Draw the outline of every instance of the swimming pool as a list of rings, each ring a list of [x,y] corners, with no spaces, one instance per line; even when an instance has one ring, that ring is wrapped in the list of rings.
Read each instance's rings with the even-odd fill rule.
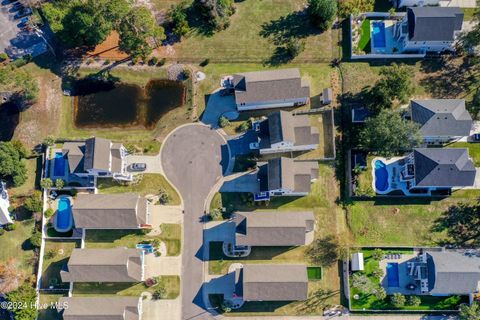
[[[385,191],[389,188],[388,179],[388,171],[387,171],[385,163],[384,163],[380,160],[376,160],[375,163],[375,186],[376,190],[381,192]]]
[[[69,231],[72,227],[73,221],[72,215],[71,204],[70,199],[67,197],[62,197],[58,199],[57,210],[55,225],[55,229],[59,232],[65,232]]]
[[[54,163],[54,176],[59,177],[63,177],[65,174],[65,160],[62,153],[61,152],[57,152],[56,154],[55,152]]]
[[[399,287],[399,280],[398,263],[387,263],[386,269],[387,273],[388,286],[391,287]]]
[[[373,44],[374,48],[386,48],[386,44],[385,23],[381,21],[376,21],[372,22],[372,32]]]

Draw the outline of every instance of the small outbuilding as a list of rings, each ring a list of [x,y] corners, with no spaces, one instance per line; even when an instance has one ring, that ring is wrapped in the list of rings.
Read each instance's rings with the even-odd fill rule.
[[[352,254],[351,265],[351,270],[354,271],[363,271],[364,269],[364,258],[363,253],[359,252]]]
[[[322,100],[322,104],[325,105],[331,104],[333,100],[333,92],[331,88],[325,88],[322,93],[321,100]]]

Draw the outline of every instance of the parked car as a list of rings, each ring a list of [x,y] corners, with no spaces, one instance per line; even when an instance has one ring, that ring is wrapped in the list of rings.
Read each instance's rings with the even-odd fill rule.
[[[22,3],[18,2],[17,2],[13,4],[9,11],[12,12],[18,11],[19,10],[24,9],[24,7]]]
[[[130,169],[133,171],[145,171],[147,167],[146,163],[133,163],[130,165]]]
[[[2,5],[6,5],[19,1],[17,0],[4,0],[3,2],[2,0]]]
[[[21,29],[22,28],[24,28],[27,24],[29,20],[29,17],[24,17],[24,19],[23,17],[17,25],[17,27]]]
[[[14,19],[19,19],[27,16],[32,14],[32,10],[30,8],[26,8],[20,11],[15,14]]]

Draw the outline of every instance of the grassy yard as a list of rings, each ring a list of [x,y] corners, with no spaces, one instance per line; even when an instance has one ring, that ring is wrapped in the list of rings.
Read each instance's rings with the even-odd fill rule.
[[[0,236],[0,247],[2,248],[0,251],[0,262],[7,262],[13,260],[20,270],[24,271],[27,276],[31,274],[35,271],[33,270],[35,258],[33,250],[30,245],[29,241],[34,227],[34,219],[26,219],[28,220],[19,221],[15,222],[17,226],[15,230],[7,232]]]
[[[100,296],[104,295],[109,296],[139,296],[144,292],[148,292],[153,293],[162,284],[166,290],[166,299],[173,299],[177,298],[180,292],[180,278],[177,276],[162,276],[158,278],[159,283],[151,287],[147,287],[143,282],[137,283],[83,283],[74,283],[73,296]]]
[[[115,181],[107,178],[98,180],[98,188],[100,193],[120,193],[133,192],[144,196],[150,194],[157,194],[161,190],[165,190],[171,198],[169,205],[180,205],[181,202],[180,197],[173,187],[168,182],[162,174],[143,174],[140,180],[129,184]]]
[[[446,147],[453,148],[466,148],[469,150],[469,154],[470,156],[473,160],[476,167],[480,167],[480,143],[457,142],[456,142],[454,143],[449,145]]]
[[[60,271],[68,261],[68,260],[74,248],[80,248],[80,243],[74,241],[70,242],[62,241],[47,241],[45,245],[45,250],[43,267],[42,272],[42,280],[41,285],[42,289],[46,289],[53,287],[56,289],[68,289],[70,284],[61,282]]]
[[[305,2],[301,0],[264,0],[262,1],[244,1],[235,3],[236,12],[230,19],[231,25],[225,30],[210,35],[203,32],[203,28],[194,28],[182,41],[167,48],[163,47],[159,49],[161,55],[175,60],[199,62],[207,58],[214,62],[251,62],[264,63],[275,62],[277,44],[275,40],[284,43],[279,39],[300,38],[305,41],[305,50],[293,61],[321,61],[326,62],[331,60],[339,55],[339,50],[336,43],[339,35],[339,30],[329,30],[322,33],[306,24],[306,18],[304,11]],[[156,0],[157,8],[166,10],[170,5],[181,1],[162,1]]]
[[[63,320],[62,316],[58,313],[54,306],[58,302],[60,298],[65,297],[68,295],[66,294],[47,294],[41,293],[40,296],[39,301],[41,308],[39,308],[39,315],[38,320]],[[49,305],[53,307],[47,308],[45,307]]]
[[[357,176],[357,187],[355,191],[355,195],[360,196],[375,196],[375,192],[372,186],[373,180],[371,163],[374,157],[375,156],[369,155],[367,158],[367,168],[364,170],[360,171],[360,172]]]
[[[313,115],[309,115],[311,126],[318,129],[319,134],[319,144],[317,148],[311,151],[302,154],[295,159],[302,160],[318,160],[328,158],[334,158],[335,154],[335,146],[333,141],[334,139],[335,129],[331,112],[333,111],[325,112],[319,114]]]
[[[369,53],[371,52],[371,22],[369,19],[365,19],[362,23],[360,27],[360,39],[358,45],[358,50],[362,52]]]
[[[418,306],[404,306],[399,310],[417,310],[421,311],[432,310],[454,310],[458,309],[459,304],[467,302],[468,297],[464,296],[461,297],[457,296],[442,297],[426,296],[417,296],[421,298],[421,304]],[[352,309],[357,310],[388,310],[395,309],[390,303],[390,296],[382,300],[378,300],[373,294],[364,294],[357,289],[351,286],[351,299]],[[379,279],[373,275],[373,271],[379,268],[379,261],[374,260],[372,256],[373,249],[362,249],[361,251],[364,255],[365,267],[364,272],[374,284],[379,285]],[[391,249],[383,249],[385,253],[393,253],[412,254],[412,250],[400,249],[401,250]],[[358,299],[353,298],[358,295]]]
[[[167,249],[167,255],[171,256],[175,256],[179,255],[181,248],[181,226],[177,224],[162,224],[159,228],[163,231],[158,235],[146,235],[140,230],[89,230],[86,232],[85,241],[87,248],[109,248],[122,247],[135,248],[138,243],[145,242],[150,242],[157,240],[165,242]]]

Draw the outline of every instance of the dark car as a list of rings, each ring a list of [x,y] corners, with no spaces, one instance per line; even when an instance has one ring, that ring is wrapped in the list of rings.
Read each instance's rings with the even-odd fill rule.
[[[15,14],[14,19],[19,19],[27,16],[32,14],[32,10],[30,8],[26,8],[20,11]]]
[[[18,1],[19,0],[4,0],[0,3],[3,5],[7,5]]]
[[[130,170],[133,171],[145,171],[147,167],[146,163],[132,163],[130,166]]]
[[[24,17],[24,19],[23,17],[17,25],[17,27],[21,29],[22,28],[24,28],[27,24],[29,20],[29,18],[28,17]]]
[[[20,2],[16,2],[15,5],[14,3],[10,9],[10,12],[14,12],[19,10],[24,9],[24,7]]]

